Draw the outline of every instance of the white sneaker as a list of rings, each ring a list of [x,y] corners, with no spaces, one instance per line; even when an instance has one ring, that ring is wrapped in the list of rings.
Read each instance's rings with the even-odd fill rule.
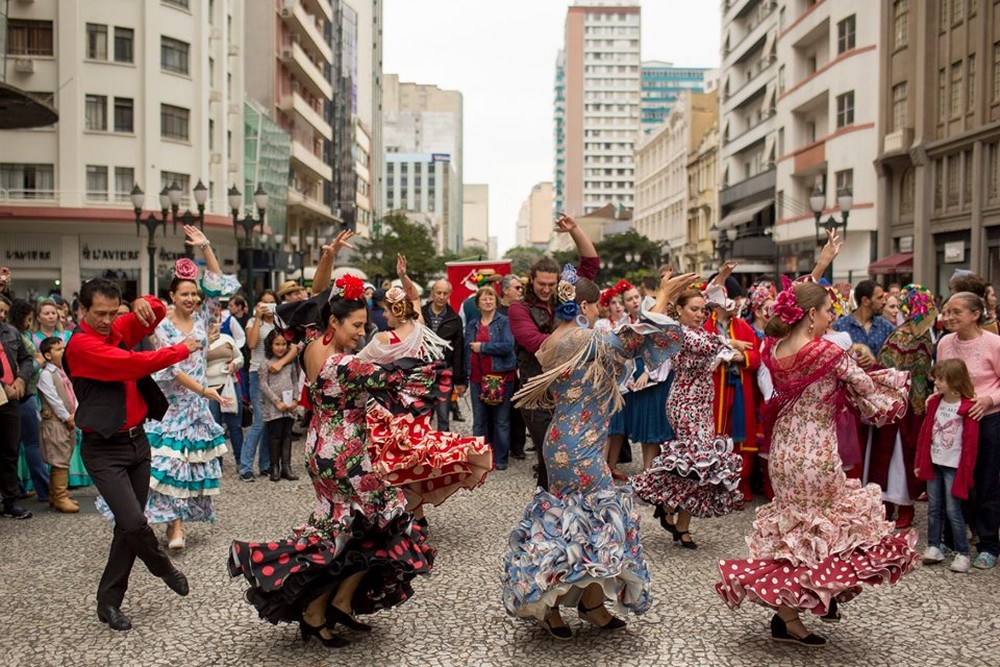
[[[957,554],[950,566],[950,571],[961,573],[968,573],[971,565],[969,556],[961,554]]]
[[[930,564],[943,562],[945,560],[945,556],[937,546],[928,546],[923,555],[922,559],[925,564]]]

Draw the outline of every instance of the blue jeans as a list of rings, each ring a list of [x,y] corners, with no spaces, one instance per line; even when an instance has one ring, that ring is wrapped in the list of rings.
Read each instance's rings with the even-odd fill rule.
[[[47,501],[49,497],[49,475],[48,468],[42,457],[39,440],[40,418],[39,406],[35,396],[32,396],[27,400],[19,405],[21,445],[34,488],[40,501]]]
[[[1000,412],[984,417],[980,422],[980,433],[976,463],[974,473],[974,489],[970,498],[970,517],[979,540],[976,548],[979,553],[987,552],[1000,557],[1000,539],[997,534],[1000,529]]]
[[[261,446],[265,438],[265,423],[262,418],[262,404],[259,386],[259,375],[257,371],[250,371],[249,376],[249,383],[250,401],[254,412],[252,424],[243,441],[240,456],[240,475],[249,476],[253,474],[253,462],[259,448],[259,469],[262,473],[270,468],[271,463],[267,445]]]
[[[943,542],[943,521],[946,517],[952,529],[954,550],[964,555],[969,555],[969,549],[966,525],[962,510],[962,501],[951,494],[951,490],[956,474],[956,468],[941,466],[934,464],[934,479],[927,483],[928,505],[928,530],[927,537],[928,545],[940,547]]]
[[[452,406],[450,398],[445,400],[436,406],[437,422],[437,429],[440,431],[448,431],[450,427],[450,418]]]
[[[484,437],[487,443],[491,445],[495,465],[508,465],[510,448],[510,430],[511,398],[514,390],[515,382],[505,382],[504,399],[499,405],[489,405],[481,401],[479,396],[481,384],[476,382],[470,382],[469,391],[471,398],[473,417],[473,435]]]
[[[241,454],[244,438],[242,426],[242,392],[238,382],[233,382],[236,394],[237,413],[223,413],[220,404],[214,401],[209,401],[209,408],[217,424],[228,429],[232,452],[237,464],[241,464]]]

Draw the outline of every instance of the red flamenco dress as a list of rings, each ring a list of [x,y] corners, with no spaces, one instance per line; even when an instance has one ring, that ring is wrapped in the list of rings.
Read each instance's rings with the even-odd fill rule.
[[[785,606],[819,615],[828,614],[832,599],[842,604],[860,594],[863,585],[894,583],[916,566],[915,532],[893,533],[893,524],[886,521],[879,486],[862,486],[859,480],[846,478],[837,448],[836,413],[845,404],[850,404],[871,423],[880,425],[899,420],[907,410],[908,373],[896,370],[863,371],[844,349],[829,341],[818,338],[804,346],[796,355],[780,359],[774,357],[774,341],[769,341],[763,356],[773,378],[776,393],[765,407],[765,432],[771,434],[770,473],[775,494],[774,501],[757,509],[753,533],[746,538],[749,559],[719,561],[721,580],[715,590],[732,609],[745,599],[767,607]]]
[[[316,491],[316,505],[306,524],[294,529],[290,537],[266,542],[233,542],[227,567],[231,576],[243,575],[250,585],[245,598],[271,623],[300,621],[304,608],[318,596],[337,587],[344,579],[360,572],[366,573],[351,602],[354,613],[367,614],[401,604],[413,594],[411,579],[430,573],[435,551],[426,543],[426,534],[405,509],[406,500],[401,490],[388,484],[375,470],[368,453],[365,407],[371,395],[387,403],[404,394],[422,402],[436,400],[443,370],[438,364],[388,368],[358,360],[353,355],[337,354],[328,358],[310,389],[314,412],[306,442],[306,467]]]

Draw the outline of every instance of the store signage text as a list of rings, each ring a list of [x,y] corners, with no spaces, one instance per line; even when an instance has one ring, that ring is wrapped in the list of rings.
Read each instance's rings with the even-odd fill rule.
[[[51,251],[47,250],[13,250],[9,249],[5,251],[5,258],[7,262],[52,261]]]
[[[100,248],[91,250],[88,245],[84,245],[81,251],[82,259],[90,261],[105,261],[138,262],[140,254],[138,250],[114,249],[106,249]]]

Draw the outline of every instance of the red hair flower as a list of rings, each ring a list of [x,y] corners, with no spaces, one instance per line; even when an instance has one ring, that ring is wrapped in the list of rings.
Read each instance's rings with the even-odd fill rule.
[[[793,325],[804,317],[804,312],[797,304],[796,296],[794,291],[794,287],[789,287],[778,294],[774,308],[774,312],[786,325]]]
[[[175,261],[174,274],[177,278],[184,280],[196,280],[198,273],[197,265],[189,258],[183,257]]]
[[[346,274],[335,281],[336,293],[340,296],[348,300],[359,300],[363,298],[364,294],[364,284],[362,280],[355,276],[350,274]]]

